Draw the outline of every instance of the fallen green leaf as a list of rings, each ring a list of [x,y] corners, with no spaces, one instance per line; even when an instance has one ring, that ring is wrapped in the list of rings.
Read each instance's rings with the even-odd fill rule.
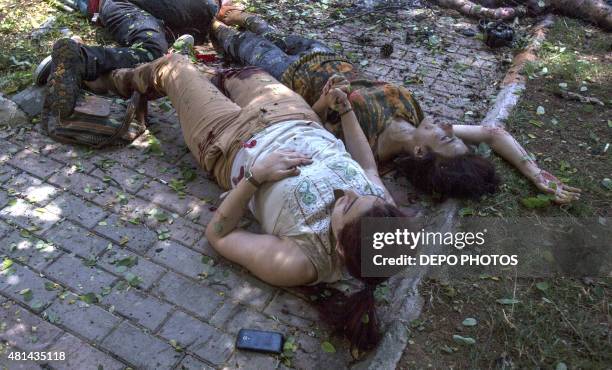
[[[512,298],[513,299],[507,298],[502,298],[504,299],[499,299],[495,301],[498,303],[504,305],[511,305],[520,303],[520,301],[516,299]]]
[[[458,335],[453,335],[453,340],[456,342],[467,345],[472,345],[476,344],[476,340],[470,337],[465,337]]]
[[[536,288],[543,292],[548,290],[549,288],[549,283],[547,282],[539,282],[536,284]]]
[[[80,295],[79,298],[82,301],[88,304],[94,304],[99,302],[98,298],[96,294],[92,292],[90,292],[83,295]]]
[[[321,343],[321,346],[324,352],[329,353],[335,353],[336,351],[336,350],[333,344],[327,341],[325,341]]]
[[[476,326],[477,324],[477,320],[474,318],[467,318],[463,320],[462,325],[465,326],[471,327],[472,326]]]
[[[27,288],[20,291],[19,292],[19,293],[23,298],[26,302],[32,300],[33,296],[33,292],[28,288]]]

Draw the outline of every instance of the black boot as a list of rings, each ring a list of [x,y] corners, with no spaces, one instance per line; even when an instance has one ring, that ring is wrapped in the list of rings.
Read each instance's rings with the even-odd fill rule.
[[[92,81],[113,70],[121,68],[132,68],[138,64],[148,62],[160,56],[144,49],[134,48],[108,48],[96,46],[87,46],[70,39],[62,39],[55,43],[52,54],[52,70],[48,80],[49,94],[46,101],[46,105],[52,114],[58,114],[62,117],[67,117],[72,114],[77,100],[82,81]]]
[[[52,114],[59,114],[60,117],[67,117],[71,115],[74,109],[77,99],[82,79],[86,71],[86,65],[82,57],[79,44],[70,39],[63,39],[55,42],[52,53],[52,70],[48,81],[49,93],[46,99],[45,104]]]

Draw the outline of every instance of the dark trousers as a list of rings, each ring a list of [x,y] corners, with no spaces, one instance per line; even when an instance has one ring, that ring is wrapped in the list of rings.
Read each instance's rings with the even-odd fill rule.
[[[97,46],[82,46],[82,52],[87,66],[85,80],[93,80],[115,69],[124,68],[132,68],[138,64],[155,60],[167,52],[169,45],[167,37],[172,40],[184,33],[192,34],[199,41],[206,38],[212,22],[219,8],[218,0],[105,0],[100,10],[99,18],[102,25],[116,42],[123,47],[109,48]]]
[[[279,80],[289,66],[303,56],[317,52],[334,52],[329,47],[317,41],[296,35],[285,36],[277,33],[267,33],[262,35],[256,34],[250,31],[239,32],[229,27],[222,27],[217,32],[216,36],[218,41],[226,52],[234,59],[245,65],[257,66],[262,68]]]

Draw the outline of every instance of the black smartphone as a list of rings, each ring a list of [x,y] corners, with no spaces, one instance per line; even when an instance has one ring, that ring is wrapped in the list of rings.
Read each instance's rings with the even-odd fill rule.
[[[236,343],[236,348],[241,349],[259,352],[272,353],[280,354],[283,349],[283,336],[281,333],[275,332],[246,329],[241,329],[238,334],[238,337]]]

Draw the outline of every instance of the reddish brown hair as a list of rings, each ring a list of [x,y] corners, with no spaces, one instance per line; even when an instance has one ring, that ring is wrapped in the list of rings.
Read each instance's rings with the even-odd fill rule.
[[[336,331],[345,335],[350,341],[352,346],[362,350],[368,350],[374,347],[380,339],[380,335],[375,307],[375,301],[374,292],[378,284],[385,282],[387,278],[362,277],[361,270],[361,217],[404,217],[403,213],[396,207],[388,203],[373,206],[358,219],[344,226],[338,236],[338,241],[343,251],[347,269],[352,276],[360,280],[365,285],[362,290],[349,296],[336,289],[326,288],[324,298],[317,301],[318,306],[322,319],[332,326]]]
[[[444,198],[449,197],[458,198],[479,199],[482,195],[494,193],[500,183],[493,164],[488,160],[476,154],[467,154],[449,158],[441,156],[430,150],[424,157],[419,158],[409,155],[398,158],[395,162],[399,173],[405,175],[416,188],[425,193],[438,195]]]

